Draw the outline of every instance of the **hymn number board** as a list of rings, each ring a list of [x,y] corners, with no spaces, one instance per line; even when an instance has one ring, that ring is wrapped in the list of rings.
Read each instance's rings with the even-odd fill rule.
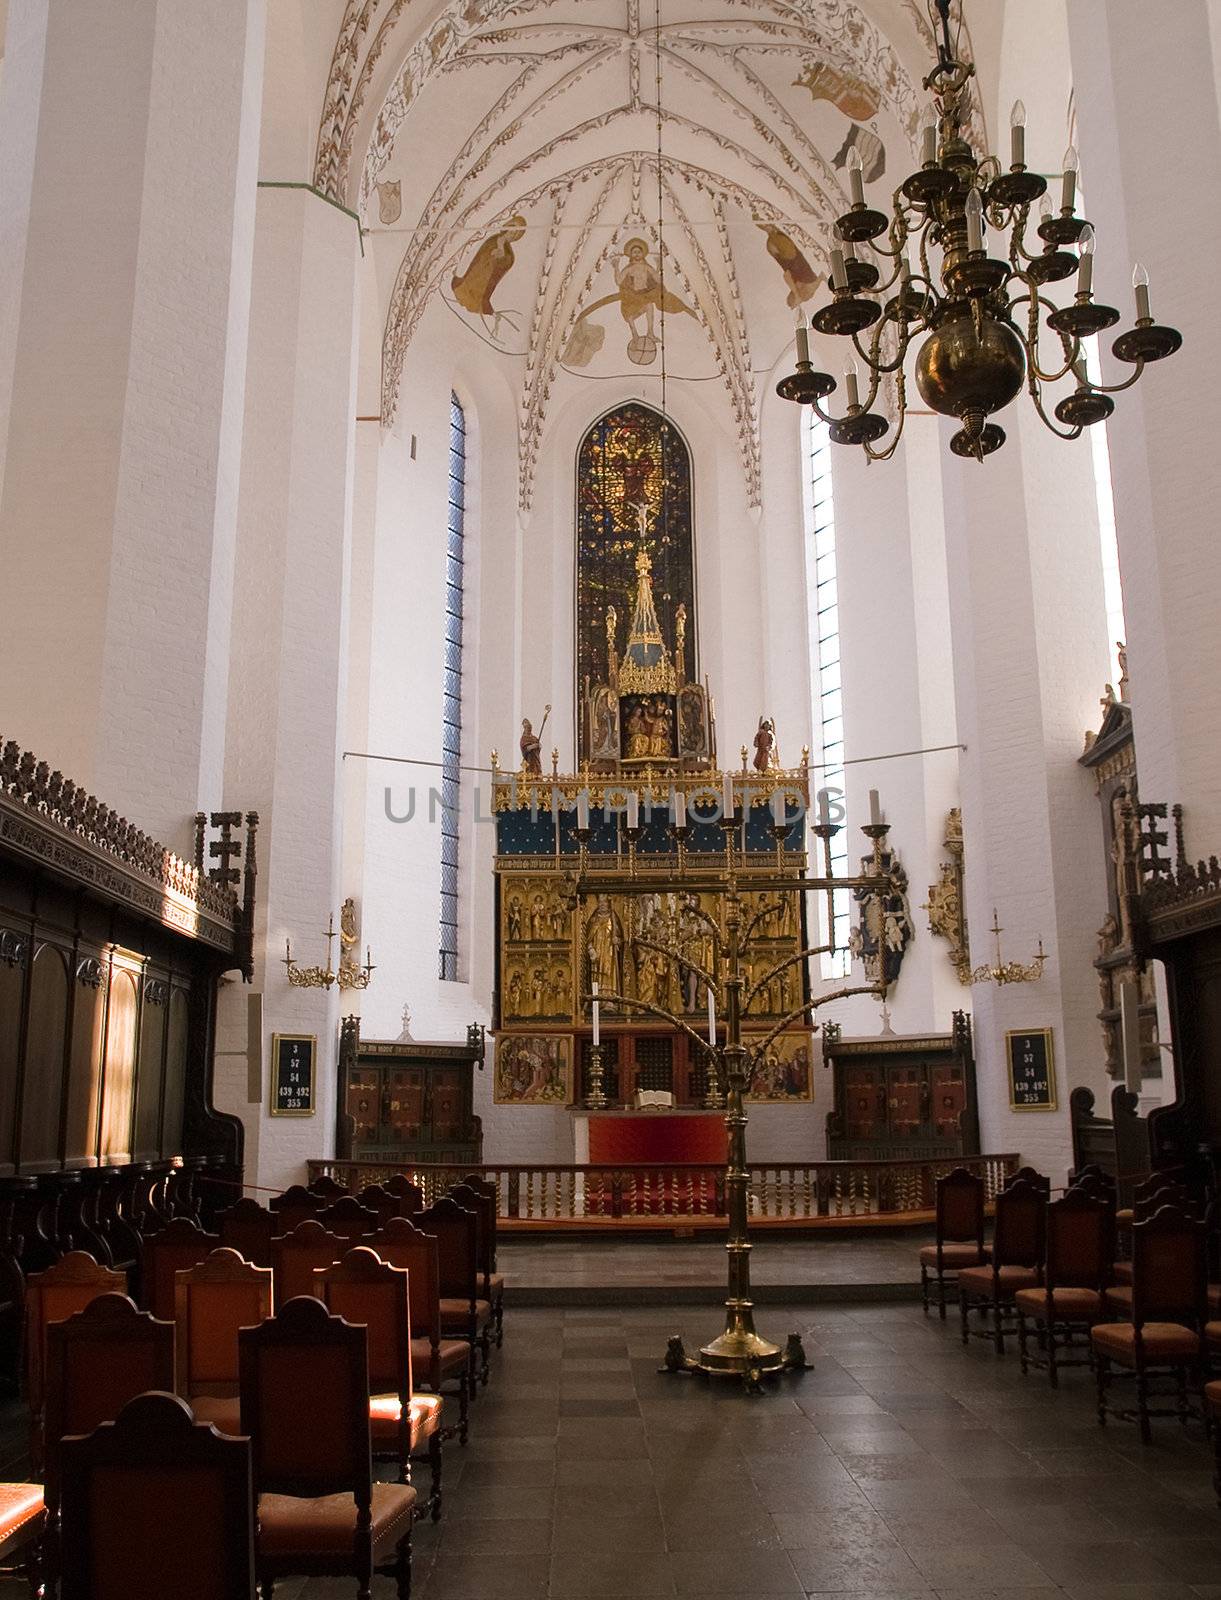
[[[272,1043],[272,1065],[270,1114],[274,1116],[312,1116],[315,1112],[314,1089],[315,1083],[316,1036],[275,1034]]]
[[[1006,1036],[1011,1108],[1015,1110],[1055,1110],[1057,1106],[1052,1029],[1009,1031]]]

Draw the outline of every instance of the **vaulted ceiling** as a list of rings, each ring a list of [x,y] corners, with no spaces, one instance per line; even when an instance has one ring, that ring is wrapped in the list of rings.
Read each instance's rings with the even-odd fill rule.
[[[826,272],[832,219],[848,207],[846,155],[860,151],[870,200],[883,207],[908,169],[927,99],[919,84],[933,53],[925,0],[465,0],[427,7],[418,0],[349,0],[335,49],[317,150],[315,182],[328,195],[359,210],[367,228],[393,239],[397,266],[384,333],[382,416],[392,421],[414,335],[437,296],[455,317],[455,337],[483,341],[512,366],[519,389],[519,501],[528,510],[547,422],[568,387],[629,375],[697,385],[714,394],[738,450],[749,503],[759,503],[759,401],[790,341],[797,310],[812,308]]]

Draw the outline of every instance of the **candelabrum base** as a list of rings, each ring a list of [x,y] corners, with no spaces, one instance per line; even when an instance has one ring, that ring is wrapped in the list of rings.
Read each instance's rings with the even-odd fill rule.
[[[786,1371],[801,1372],[809,1369],[800,1335],[791,1333],[782,1348],[752,1331],[737,1328],[728,1330],[692,1357],[687,1354],[680,1336],[669,1338],[661,1372],[673,1375],[686,1374],[717,1378],[737,1378],[748,1392],[759,1392],[763,1378],[775,1377]]]

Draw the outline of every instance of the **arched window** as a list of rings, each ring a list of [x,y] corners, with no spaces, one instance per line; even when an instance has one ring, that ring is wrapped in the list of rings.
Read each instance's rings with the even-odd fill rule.
[[[463,407],[451,392],[447,528],[442,729],[441,796],[441,873],[439,975],[442,980],[458,980],[459,858],[461,799],[460,773],[462,693],[464,530],[466,475],[466,433]]]
[[[813,689],[815,730],[821,735],[821,769],[817,786],[844,794],[844,738],[834,502],[832,476],[832,446],[827,425],[810,411],[803,413],[803,461],[810,641],[815,670]],[[834,953],[821,957],[822,977],[848,976],[851,960],[846,946],[850,929],[850,891],[844,890],[834,893]],[[832,839],[831,869],[836,876],[846,876],[850,870],[846,829],[841,829]],[[831,930],[823,928],[823,941]]]
[[[682,605],[687,617],[687,677],[698,682],[694,596],[694,566],[690,453],[679,431],[662,414],[641,403],[632,401],[609,412],[590,428],[581,442],[577,464],[576,660],[576,704],[581,705],[585,684],[601,682],[606,676],[606,617],[609,606],[615,608],[622,645],[637,585],[636,555],[641,543],[641,507],[644,521],[643,547],[652,562],[653,595],[665,626]]]

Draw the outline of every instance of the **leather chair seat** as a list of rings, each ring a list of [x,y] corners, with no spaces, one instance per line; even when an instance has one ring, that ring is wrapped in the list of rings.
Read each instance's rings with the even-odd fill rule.
[[[353,1550],[356,1528],[356,1505],[352,1494],[338,1494],[317,1498],[301,1498],[265,1493],[258,1502],[258,1555],[281,1564],[298,1558],[313,1562],[320,1556],[344,1557]],[[411,1486],[375,1482],[372,1487],[372,1528],[374,1552],[396,1543],[411,1526],[417,1493]]]
[[[1107,1290],[1105,1294],[1107,1310],[1120,1316],[1130,1318],[1132,1313],[1133,1290],[1130,1283],[1116,1286]]]
[[[465,1336],[470,1325],[470,1301],[459,1298],[441,1297],[440,1303],[442,1334]],[[481,1331],[491,1322],[493,1313],[490,1301],[478,1298],[475,1303],[475,1316],[476,1330]]]
[[[1131,1285],[1133,1278],[1133,1266],[1130,1260],[1113,1262],[1112,1270],[1116,1285]]]
[[[1134,1208],[1120,1208],[1116,1211],[1115,1218],[1116,1225],[1121,1229],[1129,1230],[1133,1226],[1134,1220]]]
[[[489,1288],[489,1297],[494,1304],[502,1299],[505,1285],[505,1275],[501,1273],[491,1273],[488,1280]]]
[[[413,1452],[425,1440],[437,1432],[441,1424],[443,1402],[441,1396],[427,1395],[413,1395],[410,1404],[410,1445]],[[400,1410],[399,1398],[394,1393],[370,1397],[370,1417],[372,1436],[374,1444],[397,1441]]]
[[[1210,1318],[1221,1319],[1221,1284],[1210,1283],[1207,1290],[1208,1298],[1208,1313]]]
[[[1212,1353],[1221,1353],[1221,1320],[1206,1322],[1204,1330],[1204,1338]]]
[[[987,1299],[992,1299],[994,1290],[998,1299],[1005,1300],[1013,1299],[1017,1292],[1023,1289],[1036,1288],[1039,1284],[1039,1272],[1037,1268],[1014,1265],[1005,1265],[994,1270],[991,1266],[981,1266],[964,1269],[959,1275],[959,1288]]]
[[[1103,1296],[1098,1291],[1061,1285],[1051,1291],[1053,1317],[1076,1320],[1100,1316],[1103,1311]],[[1014,1297],[1018,1309],[1035,1320],[1047,1320],[1047,1291],[1043,1288],[1020,1289]]]
[[[189,1401],[197,1421],[212,1423],[222,1433],[232,1436],[242,1436],[240,1417],[240,1399],[236,1397],[195,1396]]]
[[[40,1535],[44,1518],[44,1493],[42,1485],[26,1483],[0,1483],[0,1554],[7,1554]]]
[[[1175,1323],[1147,1322],[1141,1330],[1141,1341],[1146,1361],[1191,1361],[1199,1355],[1200,1337],[1191,1329]],[[1136,1364],[1136,1329],[1132,1323],[1105,1323],[1094,1326],[1091,1337],[1094,1348],[1102,1354],[1128,1367]]]
[[[1214,1420],[1221,1419],[1221,1378],[1206,1383],[1204,1390],[1204,1398],[1209,1412]]]
[[[971,1242],[947,1242],[940,1247],[942,1264],[945,1269],[955,1271],[984,1264],[989,1258],[988,1247],[981,1249]],[[919,1259],[922,1266],[936,1269],[938,1265],[938,1246],[934,1244],[920,1247]]]
[[[441,1338],[438,1350],[440,1370],[443,1377],[459,1375],[467,1369],[470,1359],[470,1345],[463,1339]],[[417,1383],[426,1383],[432,1360],[432,1346],[427,1338],[412,1338],[411,1343],[412,1370]]]

